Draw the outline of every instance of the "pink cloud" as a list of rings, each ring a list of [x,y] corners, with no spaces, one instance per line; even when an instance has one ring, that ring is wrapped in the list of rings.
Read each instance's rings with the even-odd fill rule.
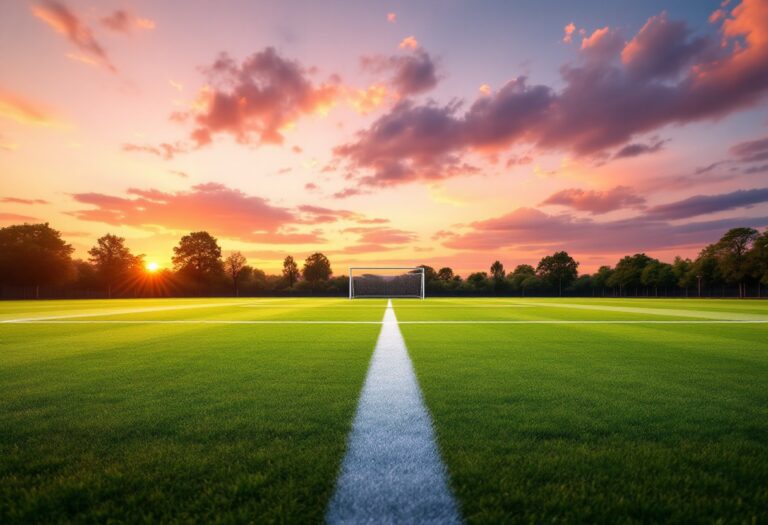
[[[0,222],[10,223],[17,222],[37,222],[38,220],[37,218],[25,215],[16,214],[12,213],[6,213],[0,212]]]
[[[57,32],[63,35],[79,50],[95,61],[95,62],[113,72],[117,71],[103,47],[95,38],[90,28],[73,12],[65,4],[52,0],[46,0],[32,7],[33,14]]]
[[[32,205],[43,205],[50,204],[50,202],[42,199],[30,199],[14,197],[4,197],[0,198],[0,202],[5,203],[15,204]]]
[[[376,55],[363,57],[361,63],[363,69],[375,73],[390,72],[391,76],[388,82],[396,93],[402,97],[414,95],[428,91],[435,87],[439,80],[436,61],[423,48],[410,48],[410,53],[391,56]],[[381,93],[380,87],[378,92],[373,92],[383,98],[386,93]]]
[[[127,152],[138,152],[147,153],[158,156],[165,160],[172,160],[176,154],[187,152],[187,147],[178,142],[174,144],[166,143],[162,143],[157,146],[145,145],[140,145],[129,143],[123,144],[122,149]]]
[[[576,29],[575,23],[571,22],[564,27],[564,34],[562,39],[564,43],[571,43],[573,38],[574,33]]]
[[[137,30],[149,30],[154,29],[156,25],[154,21],[136,16],[128,11],[119,8],[109,15],[101,19],[101,23],[107,28],[115,32],[129,34]]]
[[[206,70],[214,87],[201,90],[198,103],[201,109],[172,116],[176,121],[192,117],[195,127],[190,136],[199,147],[211,143],[214,134],[230,134],[240,143],[247,144],[269,143],[278,144],[283,142],[284,129],[302,117],[322,112],[332,106],[340,95],[338,79],[332,78],[330,82],[315,85],[309,77],[310,71],[297,62],[282,58],[274,48],[270,47],[252,55],[239,64],[224,53]]]
[[[618,186],[612,189],[600,191],[596,190],[585,190],[577,188],[564,189],[553,194],[540,204],[545,205],[559,205],[569,207],[575,210],[588,212],[594,215],[602,214],[621,209],[630,208],[644,208],[645,198],[637,194],[630,187]]]

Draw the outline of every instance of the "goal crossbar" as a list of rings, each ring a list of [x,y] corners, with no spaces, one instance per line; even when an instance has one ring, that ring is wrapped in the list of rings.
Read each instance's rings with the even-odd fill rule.
[[[349,299],[362,297],[369,298],[417,298],[424,299],[425,293],[425,276],[423,267],[397,266],[355,266],[349,268]],[[401,272],[393,275],[385,275],[386,272]],[[357,272],[367,272],[357,276]]]

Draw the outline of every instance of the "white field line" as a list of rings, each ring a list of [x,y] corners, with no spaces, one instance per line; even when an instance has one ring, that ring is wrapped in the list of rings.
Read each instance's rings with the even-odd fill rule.
[[[112,310],[79,314],[70,314],[51,316],[39,316],[15,319],[8,319],[0,321],[5,323],[14,322],[28,322],[47,321],[69,319],[118,315],[167,311],[202,308],[207,308],[225,306],[235,306],[239,303],[206,303],[202,304],[152,307]]]
[[[621,306],[594,304],[560,303],[538,302],[532,302],[528,304],[539,307],[561,308],[581,310],[612,312],[622,313],[643,314],[676,317],[688,317],[712,320],[727,320],[737,316],[742,320],[747,320],[764,321],[768,319],[765,315],[746,313],[740,313],[736,314],[731,312],[699,310],[673,309],[643,307]]]
[[[381,321],[316,320],[213,320],[199,319],[177,320],[111,320],[25,319],[0,320],[0,324],[49,324],[53,325],[100,324],[169,324],[190,325],[199,324],[222,325],[371,325],[385,324]],[[694,320],[689,320],[433,320],[399,321],[399,325],[547,325],[551,324],[576,325],[602,325],[606,324],[625,325],[673,325],[677,324],[686,325],[709,324],[768,324],[768,320],[732,319]]]
[[[438,451],[430,416],[424,404],[415,374],[390,301],[385,312],[381,330],[362,391],[348,444],[335,491],[325,516],[327,524],[396,524],[400,523],[437,524],[458,524],[462,521],[447,482],[447,474]]]

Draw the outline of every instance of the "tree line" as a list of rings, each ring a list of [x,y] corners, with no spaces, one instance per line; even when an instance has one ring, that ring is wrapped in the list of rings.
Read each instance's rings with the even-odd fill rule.
[[[301,266],[291,255],[284,257],[281,274],[271,275],[251,266],[241,252],[235,251],[224,256],[216,238],[204,231],[185,234],[173,249],[172,268],[148,272],[143,255],[132,253],[122,237],[112,234],[101,236],[89,251],[87,259],[72,259],[74,248],[62,238],[61,233],[46,223],[16,225],[0,228],[0,297],[135,297],[233,295],[345,295],[349,292],[347,275],[334,276],[329,258],[319,251],[307,257]],[[494,261],[487,272],[474,272],[463,278],[448,267],[436,269],[424,264],[427,295],[612,296],[716,296],[763,297],[763,286],[768,285],[768,230],[762,233],[752,228],[734,228],[725,233],[718,241],[703,248],[695,259],[677,257],[670,264],[641,253],[624,256],[613,266],[602,266],[592,274],[578,274],[579,263],[564,250],[543,257],[536,266],[521,263],[508,273],[501,261]]]

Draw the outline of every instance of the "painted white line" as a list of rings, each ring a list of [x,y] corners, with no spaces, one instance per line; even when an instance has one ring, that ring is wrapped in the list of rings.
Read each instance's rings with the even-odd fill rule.
[[[335,492],[325,517],[328,524],[457,524],[461,522],[456,503],[449,489],[446,471],[438,452],[430,416],[424,404],[415,374],[390,301],[387,307],[380,333],[363,388]]]
[[[382,325],[383,321],[312,320],[210,320],[200,319],[178,320],[79,320],[57,319],[44,320],[28,319],[10,319],[0,321],[0,324],[14,324],[18,325],[29,324],[73,325],[82,324],[124,324],[128,325],[137,324],[169,324],[190,325],[199,324],[222,325],[373,325]],[[768,320],[695,320],[690,320],[435,320],[399,321],[399,325],[548,325],[552,324],[573,325],[662,325],[733,324],[767,324]]]

